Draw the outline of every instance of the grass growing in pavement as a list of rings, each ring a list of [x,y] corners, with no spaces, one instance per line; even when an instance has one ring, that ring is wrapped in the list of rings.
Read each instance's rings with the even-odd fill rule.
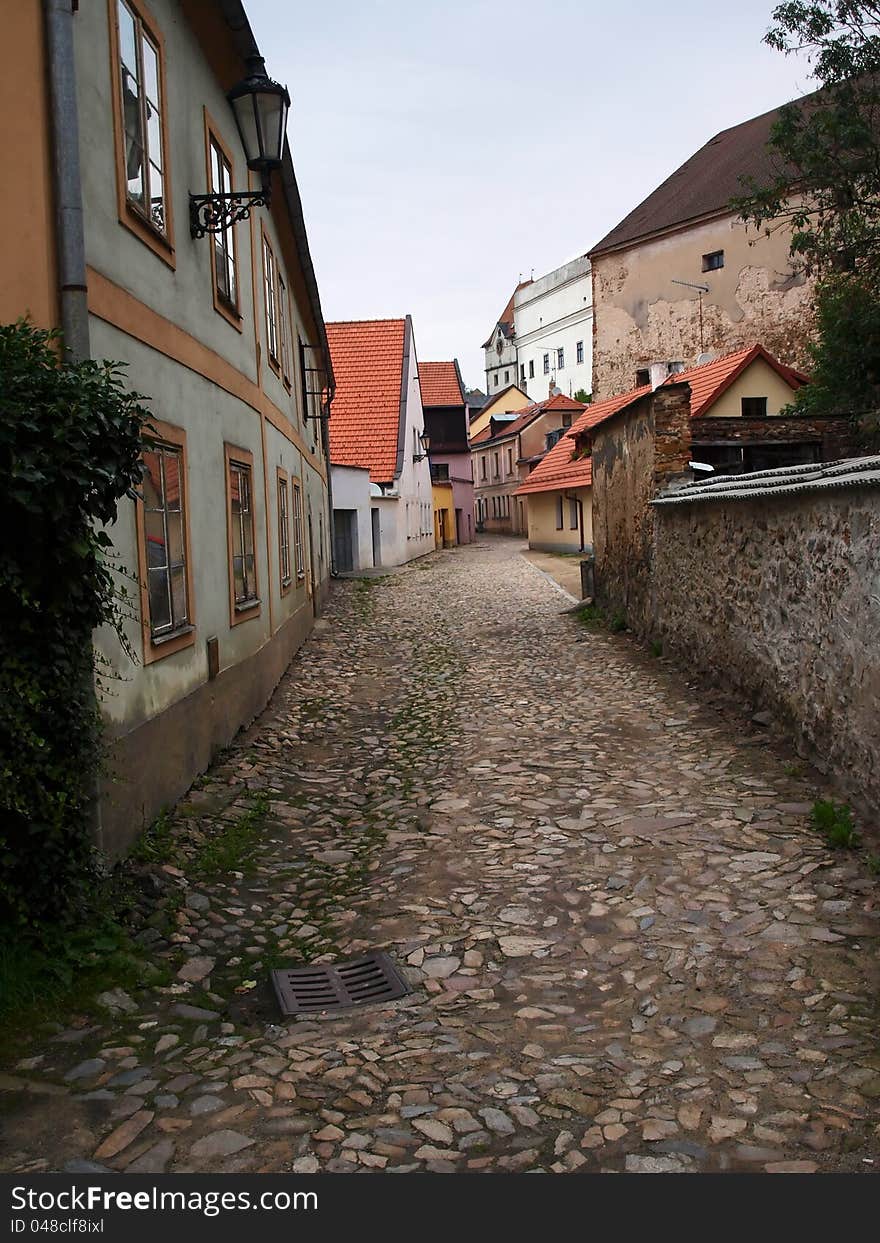
[[[254,870],[254,857],[256,849],[262,837],[269,805],[269,799],[263,794],[256,796],[249,808],[240,816],[233,820],[221,822],[221,827],[204,842],[190,865],[191,874],[201,879],[212,879],[233,871],[238,871],[247,874]]]
[[[619,610],[608,616],[594,602],[583,606],[576,614],[581,623],[588,626],[602,626],[614,633],[625,631],[628,627],[625,614]]]
[[[823,836],[828,846],[833,849],[853,849],[857,847],[860,840],[854,825],[851,810],[848,804],[838,804],[830,800],[815,800],[812,812],[813,824]]]
[[[8,1065],[15,1052],[34,1031],[71,1013],[81,1014],[95,1009],[97,994],[112,988],[130,989],[165,982],[165,973],[149,964],[110,902],[105,909],[96,911],[76,929],[44,929],[42,943],[24,944],[21,939],[0,933],[0,1065]]]

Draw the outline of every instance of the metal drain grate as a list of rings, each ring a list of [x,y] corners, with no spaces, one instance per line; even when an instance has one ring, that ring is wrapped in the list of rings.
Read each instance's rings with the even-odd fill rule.
[[[289,1016],[324,1011],[339,1011],[371,1003],[382,1002],[399,998],[411,992],[409,985],[387,954],[378,952],[334,965],[322,965],[276,970],[270,974],[282,1015]]]

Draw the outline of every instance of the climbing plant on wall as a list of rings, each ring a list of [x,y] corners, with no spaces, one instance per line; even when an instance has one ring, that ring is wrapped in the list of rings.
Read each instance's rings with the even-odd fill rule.
[[[88,901],[94,873],[89,819],[101,751],[91,636],[95,627],[110,623],[122,637],[120,592],[110,556],[111,540],[103,525],[114,522],[118,502],[139,484],[142,427],[147,416],[140,395],[127,390],[117,364],[64,361],[58,337],[22,321],[0,327],[0,924],[34,932],[43,922],[75,918]]]

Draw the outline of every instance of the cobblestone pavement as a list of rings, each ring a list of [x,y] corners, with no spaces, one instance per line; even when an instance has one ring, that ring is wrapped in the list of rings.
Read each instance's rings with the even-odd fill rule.
[[[592,632],[563,612],[565,601],[508,540],[431,556],[377,583],[338,584],[325,618],[263,715],[177,808],[173,834],[193,864],[160,872],[175,898],[171,930],[157,917],[141,937],[171,970],[162,988],[104,994],[101,1018],[72,1017],[0,1079],[2,1169],[167,1171],[862,1170],[880,1169],[880,1062],[876,1034],[878,889],[861,856],[829,853],[808,825],[816,785],[770,749],[761,731],[701,704],[701,693],[623,636]],[[268,965],[350,955],[383,946],[404,966],[415,991],[400,1001],[334,1018],[280,1022],[265,981]],[[261,835],[250,874],[200,881],[197,862],[217,836],[258,827]]]

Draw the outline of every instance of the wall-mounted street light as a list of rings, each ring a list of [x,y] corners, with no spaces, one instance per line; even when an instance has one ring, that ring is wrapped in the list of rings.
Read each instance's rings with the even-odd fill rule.
[[[431,441],[430,435],[424,430],[419,437],[425,455],[427,456],[429,453]]]
[[[287,116],[291,100],[286,88],[268,77],[262,56],[255,55],[249,58],[248,75],[228,92],[227,97],[232,108],[249,169],[261,173],[261,186],[260,190],[200,195],[190,194],[190,216],[191,234],[195,239],[209,233],[219,233],[241,220],[246,219],[254,208],[269,205],[271,197],[271,173],[281,166]]]

